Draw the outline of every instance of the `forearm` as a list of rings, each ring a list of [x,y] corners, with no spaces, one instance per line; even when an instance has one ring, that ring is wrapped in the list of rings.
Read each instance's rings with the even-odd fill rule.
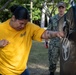
[[[46,33],[46,37],[50,39],[51,38],[57,37],[57,33],[58,32],[54,31],[47,30]]]

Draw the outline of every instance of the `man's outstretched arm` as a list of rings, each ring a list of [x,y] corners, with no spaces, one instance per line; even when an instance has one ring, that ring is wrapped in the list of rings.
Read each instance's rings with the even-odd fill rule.
[[[45,30],[41,37],[43,39],[48,39],[56,37],[60,37],[58,38],[64,37],[64,33],[62,32],[57,31],[53,31]]]

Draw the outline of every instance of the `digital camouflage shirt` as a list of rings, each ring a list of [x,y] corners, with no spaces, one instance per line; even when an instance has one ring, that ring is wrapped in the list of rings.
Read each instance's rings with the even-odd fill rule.
[[[58,31],[58,21],[60,18],[58,14],[50,18],[48,27],[47,27],[47,30]],[[60,41],[59,41],[59,38],[56,37],[56,38],[52,38],[52,39],[50,39],[50,43],[49,44],[53,44],[57,46],[59,46],[59,43]],[[54,43],[55,43],[55,44]],[[57,44],[56,44],[57,43]]]

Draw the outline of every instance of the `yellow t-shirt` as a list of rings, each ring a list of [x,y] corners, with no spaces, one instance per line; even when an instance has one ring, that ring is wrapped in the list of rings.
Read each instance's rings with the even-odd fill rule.
[[[9,24],[10,20],[8,20],[0,24],[0,39],[5,39],[9,41],[9,44],[3,48],[0,48],[0,74],[5,75],[20,75],[27,67],[27,62],[30,50],[32,44],[32,40],[41,41],[42,41],[41,36],[42,34],[45,30],[36,25],[32,23],[28,22],[23,30],[19,31],[17,31],[10,26]]]

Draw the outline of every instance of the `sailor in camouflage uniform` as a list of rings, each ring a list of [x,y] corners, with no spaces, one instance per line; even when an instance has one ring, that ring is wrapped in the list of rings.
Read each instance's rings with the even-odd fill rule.
[[[56,37],[57,38],[54,38],[50,39],[48,51],[49,57],[49,67],[50,75],[54,75],[54,73],[56,69],[56,65],[58,61],[58,58],[60,54],[60,39]],[[65,7],[65,3],[63,2],[59,2],[58,5],[58,12],[60,12],[56,15],[50,18],[49,22],[49,26],[46,28],[49,30],[58,31],[58,20],[64,15]]]

